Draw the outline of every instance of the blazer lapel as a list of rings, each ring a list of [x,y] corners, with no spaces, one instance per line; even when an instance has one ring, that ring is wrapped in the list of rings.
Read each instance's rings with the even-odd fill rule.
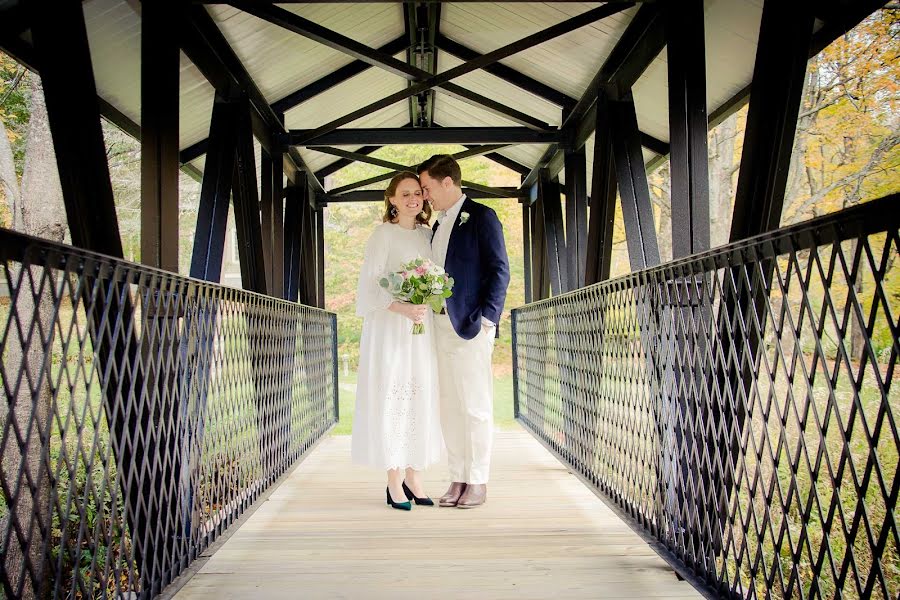
[[[447,253],[446,257],[450,257],[453,252],[454,246],[454,239],[458,230],[460,229],[462,214],[467,211],[467,207],[472,201],[466,196],[453,224],[448,240]],[[446,258],[445,263],[446,265]]]

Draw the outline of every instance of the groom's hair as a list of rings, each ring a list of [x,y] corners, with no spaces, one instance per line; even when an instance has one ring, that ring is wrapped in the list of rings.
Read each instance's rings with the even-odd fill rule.
[[[441,181],[446,177],[450,177],[456,186],[461,187],[461,170],[457,161],[451,156],[447,154],[439,154],[432,156],[421,164],[418,169],[419,174],[426,172],[432,178]]]

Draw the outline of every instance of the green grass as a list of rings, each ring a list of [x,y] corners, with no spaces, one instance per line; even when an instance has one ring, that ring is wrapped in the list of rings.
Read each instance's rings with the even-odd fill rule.
[[[513,379],[511,375],[494,377],[494,422],[497,429],[502,430],[509,430],[518,427],[514,418]],[[354,371],[346,375],[341,371],[339,379],[339,404],[340,418],[339,422],[332,430],[332,435],[350,435],[352,431],[353,416],[356,398],[355,388],[357,380],[357,375]]]

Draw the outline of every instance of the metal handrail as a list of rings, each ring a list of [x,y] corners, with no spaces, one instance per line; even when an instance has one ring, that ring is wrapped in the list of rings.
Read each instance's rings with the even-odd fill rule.
[[[7,597],[154,597],[167,586],[304,454],[337,420],[337,380],[336,315],[323,310],[195,279],[0,229],[0,256],[10,301],[0,305],[0,377],[5,401],[0,410],[0,445],[4,467],[0,471],[0,579]]]
[[[900,301],[895,292],[900,276],[900,196],[894,195],[703,253],[513,309],[514,378],[518,420],[548,446],[667,557],[675,568],[709,594],[738,598],[799,597],[896,597],[900,590],[900,538],[897,513],[900,392],[892,383],[900,355]]]

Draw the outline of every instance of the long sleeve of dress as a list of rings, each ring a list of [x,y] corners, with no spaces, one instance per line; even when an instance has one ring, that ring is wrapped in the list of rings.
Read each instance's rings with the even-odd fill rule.
[[[369,239],[366,246],[363,264],[360,272],[357,295],[357,316],[364,317],[373,311],[387,309],[394,299],[385,289],[380,286],[379,281],[388,271],[396,269],[399,265],[388,268],[387,262],[389,251],[388,245],[389,239],[381,228],[377,228]]]

